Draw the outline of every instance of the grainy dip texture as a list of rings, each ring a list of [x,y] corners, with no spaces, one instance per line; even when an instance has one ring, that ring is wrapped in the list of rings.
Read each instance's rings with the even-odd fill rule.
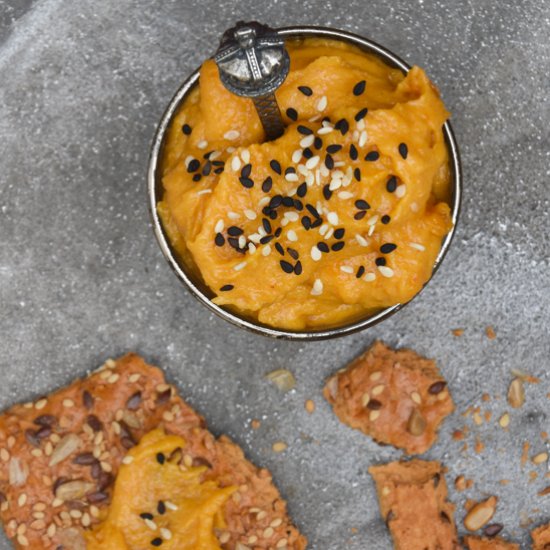
[[[179,398],[173,386],[166,384],[162,371],[148,365],[137,355],[129,354],[117,361],[109,360],[91,376],[53,394],[12,408],[0,417],[0,516],[7,534],[18,548],[47,549],[62,547],[68,550],[82,550],[86,547],[82,532],[99,521],[102,509],[110,504],[113,484],[122,460],[147,432],[162,426],[169,434],[180,435],[186,442],[178,458],[184,467],[207,466],[203,479],[214,480],[222,486],[237,488],[223,507],[227,526],[216,534],[223,548],[235,548],[239,543],[257,548],[285,548],[299,550],[305,549],[305,540],[290,522],[286,512],[286,503],[281,498],[267,470],[257,468],[247,461],[239,447],[226,437],[215,438],[205,427],[204,420]]]

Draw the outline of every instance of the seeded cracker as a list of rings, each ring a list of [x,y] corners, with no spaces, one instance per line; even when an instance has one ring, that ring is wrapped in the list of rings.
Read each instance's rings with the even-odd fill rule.
[[[533,539],[533,546],[532,550],[548,550],[550,547],[550,523],[539,527],[532,531],[531,535]]]
[[[35,402],[14,406],[0,417],[0,516],[7,534],[17,549],[56,549],[85,550],[82,530],[98,522],[99,512],[109,504],[113,484],[120,464],[129,448],[135,445],[144,434],[157,427],[164,427],[166,431],[183,437],[187,442],[182,459],[187,464],[208,466],[205,478],[217,480],[221,486],[237,486],[240,490],[224,505],[227,529],[217,534],[227,548],[237,548],[252,539],[254,549],[283,548],[301,550],[305,548],[306,540],[292,524],[286,512],[286,504],[281,498],[267,470],[257,468],[246,460],[240,448],[224,436],[217,439],[205,428],[204,420],[177,395],[174,388],[166,383],[162,371],[146,364],[138,355],[130,354],[116,361],[110,361],[90,376]]]
[[[498,537],[492,538],[485,538],[473,536],[464,537],[464,543],[467,549],[468,550],[521,550],[518,544],[508,542],[503,539]]]
[[[429,449],[436,440],[438,427],[445,417],[454,410],[454,405],[443,378],[433,361],[422,357],[410,350],[394,351],[381,342],[376,342],[366,353],[359,357],[346,368],[329,379],[324,390],[324,395],[342,422],[369,435],[379,442],[401,448],[410,454],[420,454]]]

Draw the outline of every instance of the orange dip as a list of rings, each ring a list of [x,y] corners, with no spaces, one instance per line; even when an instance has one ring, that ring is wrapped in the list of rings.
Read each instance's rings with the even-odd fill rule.
[[[284,136],[268,143],[251,100],[234,96],[222,86],[214,60],[207,60],[201,68],[199,84],[176,115],[168,135],[163,162],[164,197],[157,207],[170,240],[183,262],[195,268],[215,295],[213,302],[268,325],[284,329],[299,330],[338,326],[412,298],[429,279],[443,239],[452,226],[449,205],[449,161],[442,128],[448,114],[435,88],[421,68],[413,67],[407,76],[354,47],[338,41],[311,39],[287,42],[292,70],[276,95],[287,125]]]

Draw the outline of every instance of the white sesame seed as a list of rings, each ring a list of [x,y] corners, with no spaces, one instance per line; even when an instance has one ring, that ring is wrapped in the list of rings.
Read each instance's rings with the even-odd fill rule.
[[[354,197],[354,194],[348,191],[342,191],[338,193],[338,198],[343,199],[341,200],[346,200],[350,199]]]
[[[371,226],[376,224],[379,218],[379,216],[377,215],[375,215],[370,218],[369,219],[367,222],[368,225],[372,225]]]
[[[297,188],[293,188],[289,190],[287,194],[289,197],[293,197],[297,192]]]
[[[320,261],[322,256],[322,255],[321,251],[316,247],[318,246],[313,246],[311,249],[311,256],[314,261]]]
[[[217,233],[221,233],[224,229],[224,221],[225,220],[221,219],[216,223],[214,230]]]
[[[198,197],[199,196],[212,193],[212,189],[204,189],[198,192],[197,193]]]
[[[364,119],[360,119],[357,123],[356,126],[359,131],[360,131],[364,130],[365,126],[365,122]]]
[[[318,111],[322,112],[323,111],[326,109],[328,102],[327,98],[326,96],[322,96],[317,103],[316,107]]]
[[[329,223],[333,225],[337,225],[339,222],[339,218],[337,213],[335,212],[329,212],[327,216],[327,219]]]
[[[230,146],[225,149],[227,153],[232,154],[234,151],[235,153],[236,148],[232,146]]]
[[[413,242],[409,243],[409,246],[419,251],[424,251],[425,249],[426,248],[422,245],[418,243],[414,243]]]
[[[246,245],[246,238],[244,235],[240,235],[238,239],[239,248],[244,249]]]
[[[323,177],[327,177],[330,173],[328,169],[325,164],[322,164],[320,167],[320,173]]]
[[[190,155],[188,155],[185,159],[184,163],[187,168],[189,164],[193,159],[194,161],[194,157]]]
[[[299,164],[297,167],[297,171],[304,176],[308,174],[309,172],[306,168],[304,164]]]
[[[249,240],[253,242],[254,243],[258,244],[261,238],[261,236],[257,233],[253,233],[248,236]]]
[[[261,208],[266,205],[270,202],[270,197],[268,196],[264,196],[266,197],[263,197],[259,200],[258,205]]]
[[[166,540],[170,540],[172,538],[172,534],[170,530],[164,527],[160,529],[160,533],[162,537]]]
[[[360,135],[358,143],[359,146],[363,148],[366,143],[368,138],[367,132],[364,130],[362,130]]]
[[[287,218],[283,218],[281,221],[281,226],[284,227],[287,225],[288,225],[289,221]]]
[[[362,235],[358,234],[355,235],[356,239],[359,245],[363,247],[367,247],[368,246],[368,242]]]
[[[262,254],[263,256],[267,256],[270,255],[271,251],[271,247],[268,243],[262,250]]]
[[[240,154],[242,161],[246,164],[248,164],[250,161],[250,153],[248,149],[243,149]]]
[[[208,145],[208,143],[206,140],[202,140],[197,143],[197,148],[201,149],[202,150],[206,149]]]
[[[410,207],[411,211],[416,212],[418,212],[419,208],[418,204],[415,202],[414,202],[410,204]]]
[[[318,164],[320,160],[320,156],[316,155],[307,160],[306,165],[306,169],[311,170],[315,168]]]
[[[240,170],[241,166],[241,161],[239,157],[238,156],[234,156],[232,159],[231,163],[231,167],[234,172],[238,172]]]
[[[371,282],[375,280],[376,278],[376,277],[375,273],[368,273],[364,275],[363,280],[367,282]]]
[[[287,233],[287,237],[289,241],[294,242],[298,241],[298,237],[295,231],[293,230],[289,230]]]
[[[394,272],[390,267],[386,266],[378,266],[378,269],[383,276],[387,278],[390,278],[394,276]]]
[[[357,141],[359,140],[360,132],[358,130],[354,130],[352,133],[352,137],[353,141]]]
[[[291,182],[297,182],[299,179],[298,175],[295,173],[290,172],[290,173],[285,174],[285,180]]]
[[[341,179],[333,178],[330,183],[329,185],[329,189],[332,191],[334,191],[338,189],[342,186],[342,181]]]
[[[319,135],[324,135],[330,133],[334,130],[334,128],[329,126],[325,126],[321,128],[317,131],[318,136]]]
[[[251,220],[255,220],[257,217],[257,213],[250,209],[246,209],[245,208],[244,213],[247,219]]]
[[[252,243],[250,243],[248,247],[248,250],[250,254],[254,254],[255,253],[257,249],[255,245]]]
[[[215,160],[221,156],[221,151],[212,151],[209,156],[208,159],[212,161]]]
[[[315,138],[313,134],[309,134],[300,140],[299,145],[300,143],[300,147],[305,148],[309,147],[314,144],[313,143]]]
[[[257,230],[257,233],[262,237],[266,236],[268,234],[263,226],[259,226]]]
[[[353,267],[345,265],[339,267],[341,271],[349,274],[353,274],[354,272],[354,271]]]
[[[374,224],[370,226],[367,234],[368,236],[372,236],[373,232],[374,233],[376,227]]]
[[[127,465],[132,463],[134,459],[133,456],[128,455],[124,457],[122,461],[123,464]]]
[[[346,165],[347,164],[343,161],[336,161],[335,163],[334,161],[334,166],[337,167],[342,167]]]
[[[242,262],[236,265],[235,265],[233,269],[236,271],[239,271],[243,269],[247,264],[246,260],[245,262]]]
[[[319,229],[319,234],[321,235],[325,235],[328,230],[329,226],[326,224],[322,224]]]
[[[298,149],[294,151],[292,155],[292,162],[296,164],[301,160],[302,156],[302,149]]]
[[[286,213],[285,211],[284,217],[293,222],[296,221],[298,221],[299,217],[299,215],[297,212],[291,211],[287,211]]]
[[[231,211],[227,213],[228,217],[233,220],[237,220],[240,218],[240,214]]]
[[[330,239],[334,233],[334,228],[331,227],[327,232],[323,239],[327,240]]]
[[[311,292],[310,291],[311,295],[318,295],[322,294],[323,290],[323,284],[321,279],[315,279]]]
[[[313,173],[311,172],[310,172],[306,175],[305,179],[307,186],[310,187],[314,184],[315,180],[315,177]]]
[[[240,136],[240,132],[236,130],[230,130],[224,134],[224,139],[231,141],[238,139]]]
[[[401,198],[405,195],[406,191],[406,186],[407,185],[403,184],[399,186],[398,186],[395,191],[395,196],[399,198]]]
[[[318,168],[315,172],[315,181],[317,185],[320,185],[321,183],[321,174],[319,169]],[[323,164],[322,167],[324,166]]]
[[[164,503],[166,507],[167,508],[173,511],[174,511],[178,510],[178,506],[170,501],[164,501]]]
[[[148,528],[149,527],[151,530],[155,530],[157,529],[157,525],[154,521],[149,519],[145,519],[144,522]]]
[[[309,122],[316,122],[318,119],[319,121],[320,115],[316,115],[308,119]]]

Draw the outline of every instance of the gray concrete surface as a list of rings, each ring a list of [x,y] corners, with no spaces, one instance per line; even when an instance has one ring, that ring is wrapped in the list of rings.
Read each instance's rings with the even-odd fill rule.
[[[550,519],[549,500],[535,496],[550,480],[544,480],[545,466],[520,468],[521,443],[530,439],[534,453],[545,449],[538,432],[548,428],[550,271],[549,254],[550,149],[549,144],[550,4],[538,1],[422,0],[322,2],[195,0],[190,1],[98,0],[91,2],[60,0],[0,0],[0,408],[54,389],[111,357],[134,349],[165,368],[184,396],[206,416],[214,432],[232,435],[256,463],[270,467],[296,521],[311,541],[310,549],[391,549],[367,470],[370,464],[399,457],[398,451],[378,447],[362,435],[340,425],[320,396],[323,379],[380,337],[392,345],[406,345],[437,359],[447,378],[460,410],[481,403],[482,392],[504,396],[514,367],[541,377],[542,384],[528,387],[526,407],[513,413],[510,431],[502,432],[493,419],[507,408],[504,398],[491,402],[493,420],[470,434],[470,448],[478,431],[487,445],[484,453],[460,452],[463,442],[453,442],[451,431],[471,422],[457,413],[445,425],[439,442],[426,456],[443,460],[449,469],[449,481],[461,472],[476,481],[468,493],[451,492],[462,521],[464,499],[495,493],[501,498],[495,520],[505,524],[505,535],[530,547],[528,532],[518,524],[528,518],[536,524]],[[183,289],[166,264],[150,230],[146,206],[145,179],[148,150],[158,118],[184,76],[212,52],[222,30],[238,19],[255,17],[276,26],[298,23],[331,25],[366,35],[428,70],[449,108],[462,152],[466,184],[463,214],[455,243],[437,276],[415,303],[373,330],[332,342],[305,344],[272,341],[239,330],[212,316]],[[298,379],[297,389],[283,397],[265,381],[264,374],[278,367],[292,368]],[[289,442],[288,452],[274,456],[269,447],[276,439]],[[307,397],[315,400],[318,409],[310,417],[302,407]],[[484,326],[494,325],[498,339],[485,338]],[[248,427],[252,417],[264,420],[257,433]],[[449,334],[455,326],[467,329],[460,339]],[[527,483],[530,470],[540,473],[536,482]]]

